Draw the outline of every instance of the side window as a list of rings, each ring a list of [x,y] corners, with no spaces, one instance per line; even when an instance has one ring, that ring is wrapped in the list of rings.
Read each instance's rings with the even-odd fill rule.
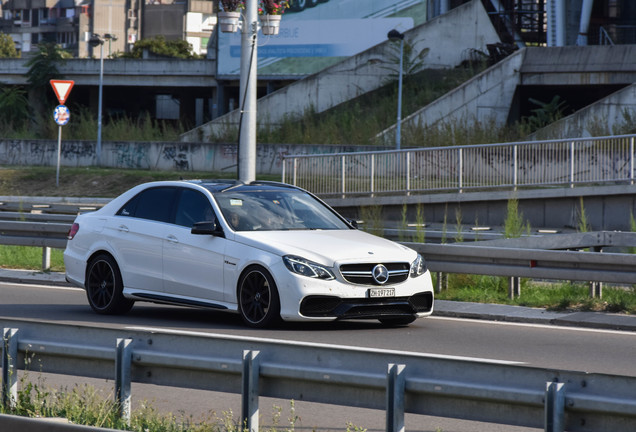
[[[170,222],[174,200],[176,195],[177,189],[172,187],[159,187],[144,190],[137,195],[122,207],[117,213],[117,215],[126,216],[157,221],[164,222]]]
[[[190,189],[183,189],[178,200],[175,219],[175,224],[190,228],[191,228],[195,222],[208,221],[214,221],[215,217],[214,212],[208,199],[205,195],[198,191]]]

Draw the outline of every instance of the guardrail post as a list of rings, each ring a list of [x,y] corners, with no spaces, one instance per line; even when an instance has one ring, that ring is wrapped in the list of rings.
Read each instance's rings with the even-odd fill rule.
[[[602,282],[591,281],[589,284],[589,297],[592,298],[597,298],[601,299],[602,297],[602,289],[603,285]]]
[[[249,432],[259,432],[259,426],[259,357],[260,351],[244,350],[243,355],[242,394],[242,403],[241,430]]]
[[[447,289],[448,287],[448,279],[447,274],[441,272],[437,272],[436,275],[437,275],[436,280],[436,292],[439,293],[443,290],[441,289]]]
[[[2,407],[7,410],[11,409],[15,406],[17,399],[17,377],[18,338],[17,337],[18,329],[5,328],[3,331],[3,336],[2,375]]]
[[[45,271],[49,270],[51,266],[51,248],[49,247],[43,247],[42,258],[42,270]]]
[[[387,376],[386,411],[386,432],[405,432],[405,406],[404,401],[405,379],[405,365],[397,364],[389,364]]]
[[[510,277],[509,280],[509,299],[513,299],[520,296],[520,278],[518,277]]]
[[[564,432],[565,407],[565,391],[563,383],[550,382],[546,383],[545,402],[545,432]]]
[[[131,374],[132,352],[132,339],[128,339],[118,338],[116,345],[116,358],[115,365],[116,371],[115,378],[115,395],[120,417],[125,420],[128,426],[130,426],[131,412]]]

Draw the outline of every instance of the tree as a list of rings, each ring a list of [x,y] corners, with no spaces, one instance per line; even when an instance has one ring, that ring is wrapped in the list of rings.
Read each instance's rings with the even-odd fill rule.
[[[24,121],[29,118],[28,101],[26,97],[26,92],[22,88],[14,86],[2,86],[0,89],[0,121],[5,125],[9,124],[14,125]]]
[[[0,32],[0,58],[14,58],[19,56],[15,47],[15,43],[11,36],[7,34]]]
[[[26,74],[29,85],[29,103],[36,113],[42,113],[49,102],[55,104],[55,97],[49,82],[52,79],[61,79],[63,77],[57,66],[68,58],[72,57],[69,53],[65,51],[57,44],[53,42],[43,42],[39,44],[39,52],[26,63],[29,68]]]
[[[165,57],[187,59],[198,58],[198,56],[192,53],[192,48],[191,44],[183,40],[167,40],[162,35],[149,39],[142,39],[136,42],[130,54],[125,54],[121,57],[142,58],[145,50],[156,56]]]

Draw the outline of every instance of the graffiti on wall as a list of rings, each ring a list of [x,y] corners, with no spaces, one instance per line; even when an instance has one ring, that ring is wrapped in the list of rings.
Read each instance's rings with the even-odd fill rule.
[[[127,168],[133,168],[144,169],[148,168],[147,157],[148,147],[147,145],[131,143],[118,143],[113,146],[114,158],[116,162],[116,167]]]

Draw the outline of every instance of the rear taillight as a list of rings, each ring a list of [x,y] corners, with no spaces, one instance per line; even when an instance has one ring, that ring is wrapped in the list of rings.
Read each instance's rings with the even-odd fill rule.
[[[67,235],[67,239],[70,240],[72,240],[79,230],[79,224],[77,223],[73,223]]]

